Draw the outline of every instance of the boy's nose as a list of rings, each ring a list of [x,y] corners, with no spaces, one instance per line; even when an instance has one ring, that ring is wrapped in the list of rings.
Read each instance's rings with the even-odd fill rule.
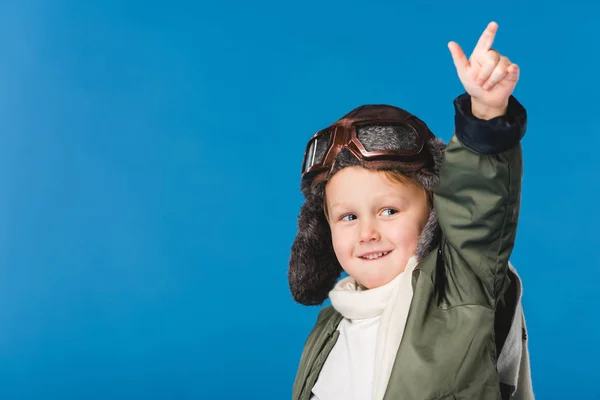
[[[378,241],[381,237],[378,229],[377,228],[376,224],[369,222],[364,222],[361,226],[360,241],[364,243],[367,242]]]

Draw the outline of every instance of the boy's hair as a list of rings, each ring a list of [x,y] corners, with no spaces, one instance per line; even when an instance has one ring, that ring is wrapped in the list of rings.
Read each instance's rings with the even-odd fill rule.
[[[304,179],[301,184],[301,190],[306,200],[301,208],[298,223],[298,231],[292,247],[288,272],[288,280],[292,295],[298,303],[306,305],[321,305],[340,276],[343,270],[334,253],[330,227],[326,216],[325,187],[327,180],[316,183]],[[430,253],[439,240],[439,229],[435,209],[431,201],[433,192],[439,181],[439,171],[443,158],[445,144],[434,136],[423,122],[419,120],[431,138],[426,144],[426,150],[431,160],[430,165],[416,171],[404,171],[398,162],[388,161],[384,163],[372,164],[360,160],[348,148],[343,148],[335,157],[335,163],[328,179],[341,169],[352,166],[359,166],[384,173],[392,179],[402,182],[415,182],[426,190],[431,207],[428,220],[421,234],[415,256],[420,260]],[[414,145],[415,132],[396,126],[371,126],[363,130],[359,139],[368,152],[370,147],[375,149],[390,145],[402,148],[409,148]],[[393,119],[405,120],[416,117],[404,110],[397,107],[385,105],[367,105],[356,108],[338,121],[348,118]]]

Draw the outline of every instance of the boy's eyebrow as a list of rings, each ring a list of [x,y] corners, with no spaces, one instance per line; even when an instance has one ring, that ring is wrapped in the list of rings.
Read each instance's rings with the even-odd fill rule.
[[[374,197],[375,201],[382,202],[391,201],[398,202],[398,201],[404,204],[408,201],[408,196],[395,194],[384,194]],[[328,207],[332,210],[338,208],[348,208],[347,204],[343,202],[335,202]]]
[[[344,206],[344,204],[340,202],[335,202],[337,203],[334,203],[330,206],[329,207],[330,209],[339,208],[343,208]]]

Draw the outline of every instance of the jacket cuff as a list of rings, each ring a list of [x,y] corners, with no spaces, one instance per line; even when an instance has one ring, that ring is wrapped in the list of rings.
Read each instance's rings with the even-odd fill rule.
[[[467,148],[477,153],[484,154],[496,154],[504,152],[516,146],[524,136],[526,130],[527,116],[525,108],[520,104],[514,96],[510,95],[506,114],[489,120],[483,120],[476,117],[472,114],[471,105],[471,97],[466,93],[459,96],[454,100],[455,112],[455,134],[460,142]]]

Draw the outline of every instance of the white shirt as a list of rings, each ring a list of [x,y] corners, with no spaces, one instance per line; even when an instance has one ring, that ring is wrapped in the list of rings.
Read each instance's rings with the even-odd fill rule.
[[[355,321],[343,319],[339,326],[339,336],[325,363],[313,390],[312,400],[328,400],[332,399],[359,400],[371,399],[372,393],[376,340],[381,316]]]

